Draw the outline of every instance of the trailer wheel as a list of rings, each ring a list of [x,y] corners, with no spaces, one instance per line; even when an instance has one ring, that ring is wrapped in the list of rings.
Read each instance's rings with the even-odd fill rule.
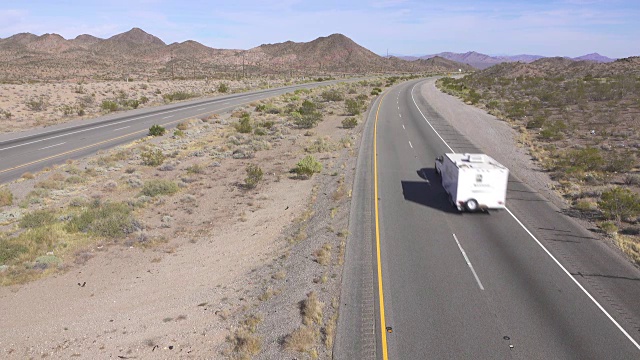
[[[435,171],[437,176],[438,174],[439,178],[441,175],[440,171],[439,171],[437,166],[434,165]]]
[[[473,212],[477,211],[479,207],[478,202],[474,199],[469,199],[465,204],[466,211]]]

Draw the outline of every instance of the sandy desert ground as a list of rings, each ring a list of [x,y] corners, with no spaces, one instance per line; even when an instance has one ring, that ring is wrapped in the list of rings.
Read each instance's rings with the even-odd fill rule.
[[[45,256],[56,261],[44,263],[35,259],[1,271],[4,286],[0,290],[2,325],[0,347],[4,358],[243,358],[261,350],[260,357],[330,357],[337,312],[341,268],[348,226],[349,190],[353,175],[359,130],[343,128],[344,101],[320,102],[320,90],[304,91],[245,106],[230,113],[185,120],[180,126],[182,133],[169,132],[161,137],[149,138],[35,174],[29,174],[6,186],[14,196],[13,205],[0,208],[0,231],[11,236],[32,231],[18,226],[25,215],[45,208],[56,214],[56,223],[47,228],[55,244]],[[57,220],[70,218],[79,209],[98,203],[127,203],[134,211],[137,228],[124,238],[109,239],[66,233]],[[324,120],[312,129],[297,129],[286,115],[255,111],[256,105],[267,104],[274,107],[299,106],[304,99],[311,99],[323,107]],[[323,164],[322,172],[304,180],[289,172],[308,153]],[[177,185],[178,191],[170,196],[140,196],[146,182],[160,179]],[[239,134],[234,127],[243,111],[251,114],[253,127],[263,129],[260,133]],[[255,189],[245,188],[248,164],[258,165],[265,175]],[[142,153],[157,150],[167,155],[160,166],[142,165]],[[371,85],[341,85],[335,88],[347,96],[370,93]],[[301,344],[283,345],[286,338],[300,329],[311,331],[313,336]],[[319,314],[307,325],[299,303],[311,304]],[[12,119],[14,129],[28,126],[17,116]],[[172,91],[183,84],[168,84],[164,91]],[[109,88],[108,83],[94,86]]]
[[[71,121],[83,118],[91,118],[106,114],[101,107],[104,100],[122,102],[137,100],[140,108],[165,104],[164,96],[180,92],[201,96],[213,96],[280,86],[298,81],[272,77],[274,78],[257,78],[238,80],[158,80],[144,81],[50,82],[42,82],[15,84],[0,83],[0,133],[19,131]],[[224,92],[219,92],[220,84],[224,84],[229,88]]]

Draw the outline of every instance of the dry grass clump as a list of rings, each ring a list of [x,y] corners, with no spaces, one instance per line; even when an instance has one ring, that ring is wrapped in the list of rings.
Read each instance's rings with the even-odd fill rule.
[[[274,289],[270,287],[258,296],[258,300],[262,301],[266,301],[273,297],[277,295],[282,291],[278,289]]]
[[[321,265],[327,265],[330,263],[331,259],[331,251],[332,247],[330,243],[325,243],[322,247],[316,250],[313,254],[315,258],[315,261]]]
[[[312,348],[316,343],[319,336],[318,331],[312,327],[306,326],[302,326],[294,331],[285,338],[284,345],[285,350],[294,351],[305,353],[311,353],[316,351]]]
[[[244,319],[240,324],[240,328],[227,337],[227,341],[232,345],[230,357],[237,359],[250,359],[261,351],[262,345],[262,339],[252,334],[256,332],[258,325],[264,320],[261,314],[251,314]]]
[[[244,329],[245,329],[251,333],[255,333],[257,329],[257,327],[263,320],[263,318],[261,314],[253,314],[248,316],[242,321],[242,325]]]
[[[307,298],[300,303],[300,307],[303,319],[303,324],[307,325],[318,324],[322,323],[323,311],[324,304],[319,300],[316,294],[313,291],[307,294]]]
[[[141,191],[141,195],[152,197],[163,195],[170,195],[176,193],[179,189],[178,185],[174,182],[170,180],[160,179],[153,179],[145,182]]]
[[[336,310],[333,315],[325,326],[322,330],[324,337],[324,343],[327,348],[332,348],[336,330],[338,318],[338,313]]]
[[[347,193],[345,185],[345,180],[343,175],[338,181],[338,185],[332,195],[332,199],[335,201],[339,201],[344,198]]]
[[[323,138],[319,138],[315,139],[313,143],[307,147],[305,149],[306,152],[311,153],[320,153],[333,151],[336,147],[331,141],[329,137],[325,137]]]
[[[618,245],[624,252],[630,256],[631,260],[635,262],[635,264],[640,265],[640,241],[633,237],[619,234],[616,237],[616,241]]]
[[[261,351],[262,347],[262,342],[261,338],[253,335],[244,329],[240,329],[235,332],[227,337],[227,341],[232,345],[231,353],[232,351],[232,358],[239,359],[250,359]]]
[[[345,260],[346,242],[343,238],[340,243],[338,248],[337,263],[339,266],[343,265]]]
[[[0,188],[0,207],[9,206],[13,204],[13,196],[12,192],[8,189],[4,188]]]
[[[277,280],[284,280],[282,279],[286,278],[286,272],[282,270],[280,270],[272,275],[272,279]]]

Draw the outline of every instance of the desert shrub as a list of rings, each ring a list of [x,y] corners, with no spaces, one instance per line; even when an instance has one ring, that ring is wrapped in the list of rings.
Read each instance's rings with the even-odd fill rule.
[[[307,155],[300,161],[296,165],[294,171],[298,176],[311,177],[314,173],[318,173],[322,171],[322,164],[315,159],[312,155]]]
[[[173,101],[185,100],[196,97],[199,95],[193,93],[182,91],[177,91],[172,93],[167,94],[163,94],[163,99],[168,102]]]
[[[263,136],[267,134],[266,130],[263,128],[257,128],[254,130],[254,134],[259,136]]]
[[[36,211],[26,214],[20,219],[19,226],[22,228],[33,228],[42,227],[54,223],[56,220],[55,214],[49,210],[36,210]]]
[[[205,167],[199,164],[193,164],[186,169],[188,174],[203,174],[205,171]]]
[[[145,181],[143,187],[141,191],[141,195],[152,197],[163,195],[170,195],[175,193],[179,190],[178,185],[174,182],[170,180],[160,179],[152,179],[154,180]]]
[[[526,128],[529,129],[536,129],[543,128],[545,124],[546,120],[543,116],[534,116],[534,118],[526,123]]]
[[[255,188],[262,179],[263,177],[263,170],[258,166],[254,164],[249,164],[246,168],[246,172],[247,176],[245,179],[245,187],[251,189]]]
[[[139,101],[134,99],[129,99],[131,100],[125,100],[122,102],[124,106],[128,108],[135,109],[139,106],[140,102]]]
[[[37,97],[33,97],[29,99],[26,103],[26,105],[29,110],[36,111],[41,111],[45,110],[48,106],[48,102],[45,96],[41,96]]]
[[[95,99],[93,96],[89,95],[85,95],[81,97],[80,96],[77,100],[77,103],[79,107],[84,108],[88,107],[94,104],[95,100]]]
[[[64,104],[59,107],[59,111],[65,116],[70,116],[74,114],[75,112],[75,108],[72,106],[65,104]]]
[[[0,207],[7,206],[9,206],[13,204],[13,193],[8,189],[4,188],[0,188]]]
[[[376,96],[380,94],[382,91],[383,90],[378,87],[374,87],[371,92],[371,93],[372,96]]]
[[[259,125],[266,129],[272,129],[275,124],[275,122],[273,121],[264,121]]]
[[[319,111],[316,111],[303,115],[299,113],[292,113],[293,121],[296,126],[300,128],[307,129],[315,127],[322,119],[322,115]]]
[[[70,232],[88,232],[95,235],[110,238],[121,238],[135,231],[139,227],[131,213],[131,209],[127,204],[121,203],[107,203],[93,202],[90,206],[85,209],[79,214],[73,217],[66,225],[66,230]]]
[[[148,135],[151,136],[162,136],[165,134],[166,130],[164,127],[156,124],[153,124],[149,129]]]
[[[480,100],[482,98],[481,94],[480,94],[473,89],[471,89],[467,95],[465,97],[465,101],[467,101],[471,103],[472,104],[477,104]]]
[[[599,149],[595,148],[586,148],[584,149],[576,149],[568,151],[560,155],[557,161],[558,169],[571,172],[580,171],[596,171],[601,169],[604,164],[604,160]]]
[[[245,112],[246,113],[243,113],[238,123],[235,124],[235,127],[238,132],[243,133],[250,133],[252,130],[251,120],[249,114]]]
[[[9,119],[14,115],[9,111],[0,109],[0,116],[2,116],[7,119]]]
[[[347,129],[351,129],[356,127],[358,123],[357,119],[354,117],[346,117],[342,122],[342,124],[343,128]]]
[[[353,116],[358,115],[361,113],[363,107],[362,103],[355,99],[346,99],[345,102],[345,108],[347,115]]]
[[[23,244],[15,240],[11,239],[0,239],[0,264],[6,264],[13,260],[17,258],[21,255],[28,252],[29,249]]]
[[[560,140],[564,138],[564,134],[563,132],[567,129],[567,125],[561,120],[557,120],[549,124],[548,122],[544,127],[542,131],[540,131],[540,137],[547,140]]]
[[[624,179],[624,183],[627,185],[640,185],[640,174],[627,174]]]
[[[141,104],[145,104],[149,102],[149,98],[145,96],[141,96],[143,97],[140,97],[139,102]]]
[[[66,183],[73,184],[80,184],[86,182],[86,179],[78,175],[74,175],[70,176],[66,179],[65,180]]]
[[[329,102],[337,101],[341,101],[345,98],[342,92],[336,89],[330,89],[322,92],[320,96],[321,96],[323,100]]]
[[[630,152],[610,152],[606,157],[605,165],[603,166],[605,171],[613,173],[621,173],[630,171],[634,166],[636,162],[635,156]]]
[[[229,86],[225,83],[220,83],[217,88],[218,92],[223,93],[224,93],[228,92],[229,88]]]
[[[486,103],[486,107],[489,109],[497,109],[499,107],[500,103],[496,100],[491,100]]]
[[[51,190],[59,190],[63,189],[63,186],[61,182],[51,179],[47,179],[38,182],[33,186],[36,188]]]
[[[140,155],[142,159],[143,164],[149,166],[157,166],[161,165],[164,161],[166,157],[165,156],[160,149],[156,149],[155,151],[151,150],[142,152]]]
[[[609,221],[602,221],[597,224],[599,228],[607,234],[612,235],[610,234],[614,234],[618,232],[618,228],[613,222]]]
[[[182,137],[186,134],[181,130],[176,129],[175,131],[174,129],[173,136],[178,137]]]
[[[579,200],[574,204],[574,208],[578,210],[583,211],[585,212],[594,210],[596,205],[593,201],[587,200],[581,199],[583,200]]]
[[[271,114],[278,114],[282,111],[276,107],[272,104],[268,103],[270,104],[260,104],[256,106],[255,111]]]
[[[598,204],[606,220],[615,220],[619,223],[623,220],[640,215],[640,196],[628,189],[617,187],[615,187],[602,193],[601,198]]]
[[[104,100],[101,104],[101,109],[108,112],[114,112],[118,110],[119,106],[117,102],[109,100]]]
[[[305,100],[301,105],[298,111],[301,115],[306,115],[311,114],[317,111],[318,109],[318,105],[311,101],[307,100]]]
[[[310,153],[314,153],[327,152],[332,150],[336,147],[328,140],[331,140],[327,137],[328,138],[324,138],[318,137],[320,138],[315,139],[313,143],[309,146],[305,148],[305,152],[306,151]]]

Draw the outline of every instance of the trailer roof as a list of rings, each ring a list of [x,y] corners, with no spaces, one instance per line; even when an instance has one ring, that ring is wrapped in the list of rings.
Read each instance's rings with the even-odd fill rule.
[[[506,167],[504,166],[488,155],[484,154],[455,153],[448,153],[444,155],[446,156],[459,168],[465,168],[484,169],[488,170],[493,169],[502,169],[506,170]]]

